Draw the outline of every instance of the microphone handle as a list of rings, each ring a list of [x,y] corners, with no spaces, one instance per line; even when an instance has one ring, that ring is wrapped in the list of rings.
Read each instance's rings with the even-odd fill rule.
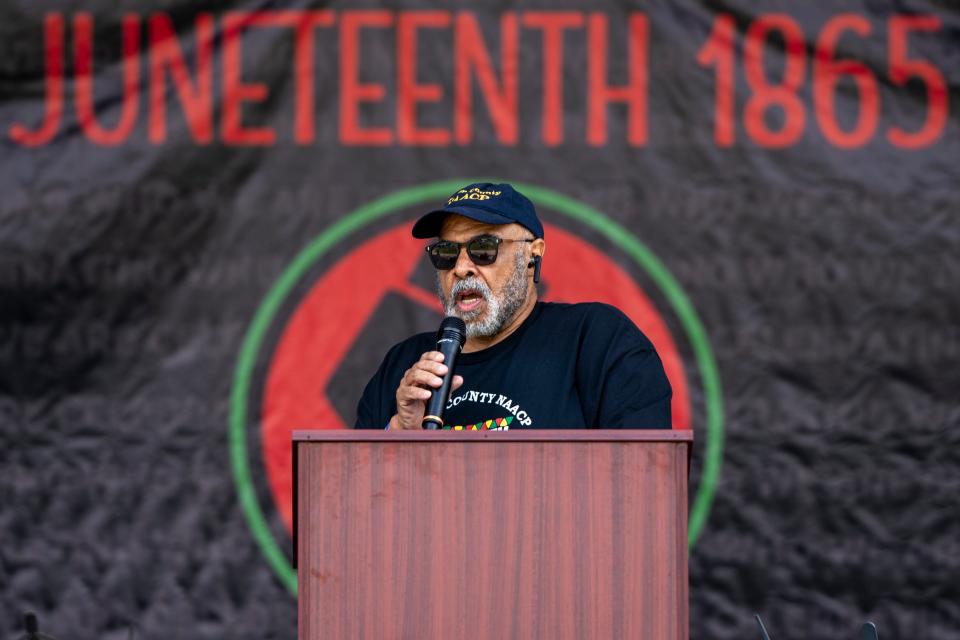
[[[437,350],[443,354],[444,358],[443,362],[448,368],[447,374],[442,377],[442,385],[437,389],[433,390],[426,409],[422,424],[425,429],[432,430],[441,429],[444,423],[442,418],[446,403],[449,396],[457,357],[463,345],[458,341],[450,338],[442,337],[437,344]]]

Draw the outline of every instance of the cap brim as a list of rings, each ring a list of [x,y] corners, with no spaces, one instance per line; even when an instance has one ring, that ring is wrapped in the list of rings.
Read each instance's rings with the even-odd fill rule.
[[[451,214],[457,214],[483,223],[499,225],[515,223],[513,219],[482,209],[472,207],[461,206],[457,207],[449,207],[432,211],[422,216],[414,225],[412,229],[413,237],[422,239],[438,237],[445,217]]]

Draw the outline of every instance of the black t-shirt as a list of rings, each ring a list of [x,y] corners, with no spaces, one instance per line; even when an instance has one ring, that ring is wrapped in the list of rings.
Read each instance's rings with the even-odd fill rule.
[[[443,415],[445,427],[459,430],[537,428],[671,428],[671,389],[660,360],[648,338],[619,310],[601,303],[562,304],[538,302],[524,323],[503,341],[481,351],[459,354],[455,373],[464,377],[464,384],[452,394]],[[395,393],[405,372],[426,352],[436,349],[436,333],[420,333],[394,346],[364,390],[358,409],[357,428],[384,428],[396,411]]]

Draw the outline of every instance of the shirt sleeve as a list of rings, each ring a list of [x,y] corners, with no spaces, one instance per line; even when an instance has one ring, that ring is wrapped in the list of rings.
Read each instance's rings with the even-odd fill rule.
[[[390,417],[383,418],[380,408],[381,403],[381,393],[384,364],[383,363],[371,379],[366,386],[358,404],[355,428],[362,429],[378,428],[389,422]]]
[[[578,379],[582,398],[586,399],[584,410],[589,426],[600,428],[613,428],[668,429],[672,427],[671,416],[672,390],[661,361],[652,343],[623,313],[611,307],[601,305],[596,316],[588,323],[582,345]]]
[[[387,425],[395,412],[395,395],[399,380],[394,371],[396,355],[393,349],[384,359],[377,371],[367,384],[358,404],[355,428],[366,429],[381,429]]]
[[[406,341],[394,346],[387,354],[376,372],[366,386],[358,404],[355,428],[374,429],[384,429],[396,412],[396,392],[402,377],[406,371],[421,355],[419,335],[412,340]]]

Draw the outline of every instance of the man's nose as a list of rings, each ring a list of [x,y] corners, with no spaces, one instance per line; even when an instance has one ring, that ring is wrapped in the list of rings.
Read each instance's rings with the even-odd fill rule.
[[[476,266],[469,257],[467,253],[466,247],[461,247],[454,269],[454,273],[458,279],[464,279],[476,274]]]

